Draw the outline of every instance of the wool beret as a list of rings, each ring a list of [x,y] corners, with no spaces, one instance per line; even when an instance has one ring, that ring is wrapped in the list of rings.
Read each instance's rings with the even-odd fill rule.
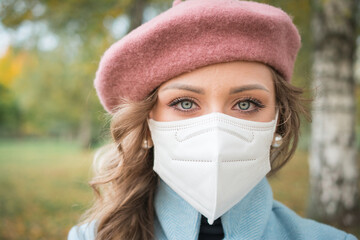
[[[228,0],[175,0],[172,7],[154,18],[135,29],[111,46],[102,56],[96,74],[94,84],[101,102],[105,109],[111,114],[124,99],[138,101],[143,99],[162,83],[183,73],[212,64],[235,61],[256,61],[266,64],[276,70],[285,80],[290,82],[297,53],[301,45],[301,39],[299,33],[290,16],[279,8],[265,4],[250,1]]]

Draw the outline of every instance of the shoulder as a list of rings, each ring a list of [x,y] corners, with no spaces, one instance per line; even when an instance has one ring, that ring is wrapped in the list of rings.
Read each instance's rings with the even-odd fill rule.
[[[96,231],[96,223],[95,221],[91,221],[93,222],[83,224],[79,226],[75,226],[70,229],[68,236],[68,240],[93,240],[95,239]]]
[[[331,239],[350,240],[354,240],[358,239],[354,236],[330,226],[320,223],[310,219],[306,219],[301,217],[284,205],[279,202],[274,200],[272,211],[271,218],[269,222],[270,233],[274,236],[276,235],[282,239],[307,239],[326,240]]]

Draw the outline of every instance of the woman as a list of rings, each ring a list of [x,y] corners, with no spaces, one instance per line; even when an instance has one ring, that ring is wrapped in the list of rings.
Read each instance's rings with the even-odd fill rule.
[[[266,239],[355,239],[355,237],[325,225],[301,218],[285,206],[273,200],[271,189],[265,176],[276,172],[290,159],[296,148],[301,114],[306,114],[301,101],[302,90],[290,84],[295,59],[301,44],[299,34],[290,17],[280,9],[265,4],[234,0],[188,0],[183,2],[175,1],[172,8],[136,29],[109,48],[102,58],[96,75],[95,84],[101,103],[113,116],[111,127],[114,144],[105,148],[95,161],[96,175],[91,183],[97,195],[95,205],[88,211],[83,225],[71,229],[68,239]]]

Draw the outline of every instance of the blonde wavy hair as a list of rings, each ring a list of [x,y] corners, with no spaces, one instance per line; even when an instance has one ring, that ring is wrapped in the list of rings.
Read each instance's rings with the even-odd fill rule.
[[[101,240],[123,239],[130,240],[147,240],[154,239],[154,195],[158,182],[158,176],[153,170],[153,148],[147,149],[142,147],[143,141],[148,139],[150,135],[147,123],[148,115],[157,100],[157,90],[154,90],[145,100],[137,102],[125,102],[119,106],[111,121],[111,131],[114,143],[104,147],[96,154],[93,166],[95,175],[90,184],[95,193],[95,201],[93,205],[83,216],[83,222],[96,221],[97,230],[96,239]],[[300,123],[300,114],[309,117],[304,98],[302,98],[303,90],[288,83],[270,67],[272,72],[276,97],[276,102],[279,112],[277,131],[283,138],[283,144],[278,148],[271,148],[271,163],[272,169],[269,174],[275,173],[291,158],[295,151],[298,142]]]

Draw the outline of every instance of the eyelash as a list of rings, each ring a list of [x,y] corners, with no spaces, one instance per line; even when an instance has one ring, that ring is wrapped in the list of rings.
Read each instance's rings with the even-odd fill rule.
[[[251,97],[244,97],[246,98],[238,99],[236,102],[234,106],[234,107],[241,102],[250,102],[250,103],[255,105],[255,109],[249,111],[245,111],[239,110],[240,111],[243,113],[248,114],[253,112],[257,112],[266,106],[264,105],[263,105],[261,101],[255,98]]]
[[[171,101],[168,105],[168,106],[173,108],[175,110],[183,112],[191,112],[195,110],[197,109],[186,110],[183,110],[176,107],[176,105],[184,101],[188,101],[196,105],[197,106],[199,105],[195,102],[196,100],[194,98],[190,97],[180,97],[178,98],[177,98]]]
[[[243,102],[250,102],[250,103],[255,105],[255,109],[249,111],[245,111],[239,110],[240,111],[243,113],[248,114],[253,112],[257,112],[266,106],[262,104],[261,101],[255,98],[251,97],[244,97],[246,98],[239,99],[235,102],[233,109],[238,103]],[[175,110],[183,112],[191,112],[195,110],[197,109],[186,110],[177,108],[176,105],[184,101],[188,101],[198,106],[195,99],[191,97],[180,97],[171,101],[168,105],[168,106],[173,108]]]

